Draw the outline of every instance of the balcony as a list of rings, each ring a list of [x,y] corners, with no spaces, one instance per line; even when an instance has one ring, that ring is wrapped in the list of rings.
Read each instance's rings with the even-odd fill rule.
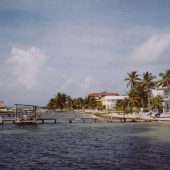
[[[169,101],[170,99],[170,97],[167,95],[166,94],[163,98],[164,101]]]

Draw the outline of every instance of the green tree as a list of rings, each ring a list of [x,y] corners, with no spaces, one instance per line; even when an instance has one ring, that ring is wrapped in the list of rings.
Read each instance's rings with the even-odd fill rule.
[[[127,86],[130,86],[130,89],[128,94],[129,98],[129,104],[131,107],[135,107],[139,109],[141,107],[145,108],[148,107],[150,108],[150,101],[149,103],[151,96],[151,91],[155,86],[156,84],[154,80],[156,77],[151,74],[153,73],[147,72],[146,72],[142,74],[142,78],[141,80],[139,73],[138,75],[136,71],[131,71],[133,72],[128,73],[128,77],[124,79],[126,80],[124,81],[128,81]]]
[[[157,96],[151,99],[151,104],[150,102],[151,106],[152,111],[153,109],[160,110],[161,109],[162,111],[163,107],[162,98],[159,96]]]
[[[73,99],[73,108],[75,109],[79,109],[77,110],[82,109],[84,108],[84,99],[80,97],[78,98]]]
[[[143,74],[143,78],[141,82],[141,83],[144,88],[145,94],[147,98],[146,99],[144,103],[147,103],[148,108],[150,109],[150,101],[152,93],[152,92],[151,90],[155,88],[156,84],[156,82],[154,80],[156,77],[151,74],[153,73],[146,72],[144,73]]]
[[[85,108],[90,109],[97,109],[98,101],[93,97],[89,97],[89,96],[85,98],[85,102],[84,105],[85,103]]]
[[[53,98],[52,98],[47,105],[48,110],[49,109],[53,109],[51,110],[56,109],[55,99]]]
[[[123,80],[128,81],[127,86],[127,87],[131,86],[129,87],[134,88],[137,83],[142,79],[139,78],[139,74],[137,74],[137,71],[133,71],[129,73],[127,73],[128,75],[128,77]]]
[[[57,107],[57,108],[63,110],[66,104],[67,99],[67,95],[64,93],[60,93],[60,92],[55,96]]]
[[[48,106],[49,109],[58,109],[63,110],[65,108],[69,98],[71,97],[69,97],[64,93],[59,92],[58,94],[57,92],[57,95],[49,101]]]
[[[159,75],[161,78],[162,79],[157,82],[157,86],[159,87],[166,88],[163,90],[167,90],[165,91],[164,92],[164,96],[165,94],[164,98],[167,94],[169,97],[170,93],[170,69],[169,69],[164,72],[166,73],[160,73]],[[167,105],[163,107],[166,107],[166,110],[169,110],[169,102],[164,104]]]
[[[65,106],[64,108],[67,110],[72,110],[73,108],[73,100],[70,96],[66,95],[66,99]]]
[[[143,87],[141,83],[140,75],[136,73],[138,72],[137,71],[133,71],[129,73],[127,73],[128,75],[128,77],[123,80],[128,81],[127,86],[128,88],[130,85],[130,89],[128,93],[129,98],[128,99],[124,99],[126,100],[123,102],[127,104],[126,108],[130,109],[131,111],[133,107],[137,108],[144,104],[143,103],[141,99],[142,99],[141,97],[143,94]]]
[[[165,73],[160,73],[159,75],[162,79],[158,81],[158,84],[157,84],[159,88],[160,86],[170,88],[170,69],[168,70],[166,70]]]
[[[136,88],[132,89],[131,89],[128,96],[129,96],[128,101],[128,109],[130,106],[131,110],[133,108],[140,108],[143,104],[142,99],[139,95],[138,89]]]

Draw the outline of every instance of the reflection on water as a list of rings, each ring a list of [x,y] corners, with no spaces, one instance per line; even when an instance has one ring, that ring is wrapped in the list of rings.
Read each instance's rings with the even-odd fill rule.
[[[169,169],[170,165],[170,160],[169,162],[170,154],[169,152],[170,148],[170,132],[169,134],[170,124],[148,123],[92,123],[58,123],[58,124],[18,127],[14,125],[8,125],[0,126],[0,149],[1,147],[0,156],[0,169],[63,169],[61,170],[94,169],[98,170],[107,169],[115,169],[119,170],[154,169],[158,170],[163,169]],[[63,117],[68,115],[63,114]]]

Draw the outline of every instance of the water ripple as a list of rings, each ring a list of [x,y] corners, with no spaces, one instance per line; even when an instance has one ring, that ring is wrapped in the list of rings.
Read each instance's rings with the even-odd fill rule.
[[[64,124],[46,125],[39,125],[36,127],[25,127],[19,128],[12,125],[5,128],[5,127],[0,126],[0,169],[22,170],[38,169],[47,170],[45,169],[54,170],[75,170],[79,169],[102,170],[108,170],[112,169],[123,170],[145,170],[149,169],[160,170],[168,170],[170,166],[170,160],[169,162],[170,154],[169,152],[170,148],[170,135],[166,134],[166,141],[162,136],[162,129],[166,131],[170,127],[165,124],[158,125],[150,124],[106,124],[102,123],[98,124],[82,124],[77,123],[73,124],[63,123]]]

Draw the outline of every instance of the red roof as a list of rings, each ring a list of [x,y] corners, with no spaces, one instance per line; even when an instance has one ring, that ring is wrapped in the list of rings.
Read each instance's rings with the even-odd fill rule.
[[[117,93],[108,93],[105,92],[101,93],[91,93],[87,96],[94,97],[98,97],[111,96],[119,96],[119,94]]]

